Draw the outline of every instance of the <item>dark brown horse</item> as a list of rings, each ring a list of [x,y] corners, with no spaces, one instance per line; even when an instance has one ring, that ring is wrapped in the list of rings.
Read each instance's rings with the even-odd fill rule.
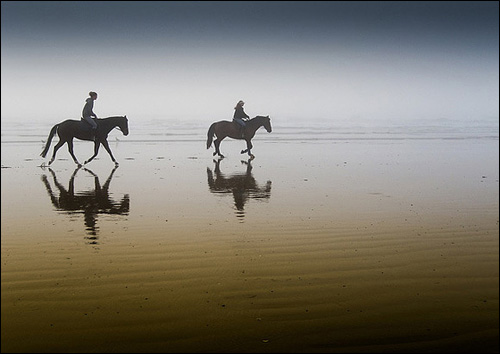
[[[223,156],[220,151],[220,144],[224,138],[229,137],[236,139],[245,140],[247,144],[247,149],[241,151],[242,154],[247,153],[252,158],[255,156],[251,154],[252,145],[251,140],[254,136],[256,131],[262,126],[270,133],[272,129],[269,116],[256,116],[246,122],[246,126],[244,129],[244,138],[241,136],[240,127],[236,122],[224,121],[219,121],[212,124],[208,130],[207,139],[207,150],[211,146],[213,141],[215,149],[213,156],[218,155],[223,158]],[[212,141],[215,134],[216,140]]]
[[[93,160],[97,155],[101,144],[102,144],[110,156],[115,165],[118,165],[110,149],[107,139],[109,132],[116,127],[120,129],[125,136],[129,134],[128,125],[128,120],[126,116],[118,116],[95,120],[98,126],[95,140],[93,139],[90,125],[82,120],[66,120],[54,126],[51,130],[45,147],[41,154],[42,157],[45,157],[49,149],[52,139],[57,131],[59,138],[59,142],[55,145],[49,165],[54,161],[58,149],[67,142],[68,149],[75,163],[79,166],[81,166],[74,154],[73,149],[73,138],[89,141],[94,141],[94,155],[84,162],[86,164]]]

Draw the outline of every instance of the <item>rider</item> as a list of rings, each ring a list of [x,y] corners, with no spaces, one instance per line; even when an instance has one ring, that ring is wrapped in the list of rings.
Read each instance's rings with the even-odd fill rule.
[[[236,105],[234,109],[235,109],[234,115],[233,117],[233,121],[240,125],[240,129],[241,137],[244,138],[244,129],[246,125],[245,121],[245,117],[247,120],[249,117],[244,111],[243,107],[245,103],[243,102],[245,101],[240,100]]]
[[[96,92],[91,91],[89,94],[90,97],[86,99],[86,103],[83,109],[82,114],[84,120],[91,126],[92,130],[92,134],[95,139],[95,135],[96,137],[97,124],[92,117],[96,118],[97,120],[97,116],[93,111],[94,101],[96,100],[98,96]]]

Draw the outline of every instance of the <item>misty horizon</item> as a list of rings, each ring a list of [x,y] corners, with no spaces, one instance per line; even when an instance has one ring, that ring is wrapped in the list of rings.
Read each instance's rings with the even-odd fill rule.
[[[499,118],[498,3],[486,2],[232,2],[2,2],[2,61],[2,121],[53,123],[66,119],[78,119],[90,90],[100,94],[93,110],[101,117],[124,115],[137,122],[154,119],[208,122],[231,119],[235,103],[242,98],[246,103],[245,110],[250,116],[269,115],[277,122],[318,120],[375,123],[379,121],[408,122],[423,120],[477,121],[494,122]]]

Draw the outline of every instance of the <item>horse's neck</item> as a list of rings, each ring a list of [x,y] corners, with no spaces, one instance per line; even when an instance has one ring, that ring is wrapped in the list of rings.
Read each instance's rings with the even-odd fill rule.
[[[114,127],[118,126],[120,117],[110,117],[108,118],[100,119],[99,122],[99,127],[103,130],[111,131]]]
[[[247,126],[249,126],[251,128],[256,130],[262,126],[263,124],[262,120],[256,117],[252,119],[247,122]]]

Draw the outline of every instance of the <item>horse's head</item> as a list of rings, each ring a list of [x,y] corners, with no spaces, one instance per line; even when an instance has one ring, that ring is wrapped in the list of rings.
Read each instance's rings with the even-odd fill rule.
[[[122,116],[124,117],[119,117],[121,118],[118,123],[118,128],[122,131],[123,135],[127,136],[129,133],[128,124],[128,120],[126,116]]]
[[[272,132],[272,129],[269,114],[268,116],[264,116],[260,117],[263,119],[263,125],[267,132],[270,133]]]

